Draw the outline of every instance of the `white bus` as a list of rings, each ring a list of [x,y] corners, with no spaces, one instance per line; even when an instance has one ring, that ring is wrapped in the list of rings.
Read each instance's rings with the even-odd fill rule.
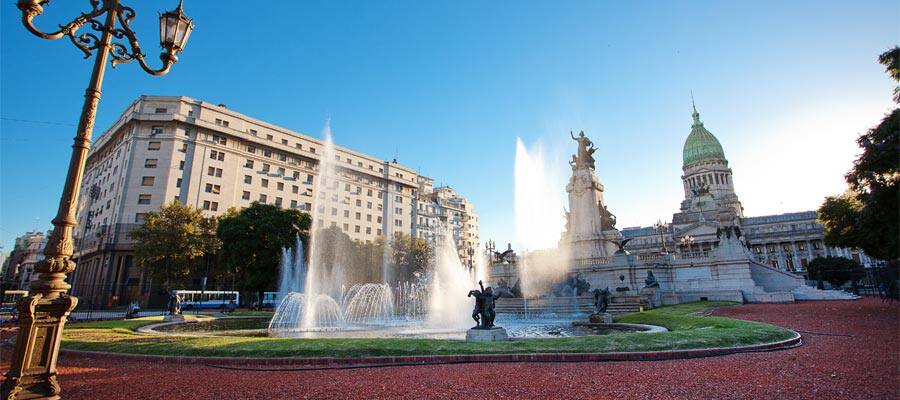
[[[175,292],[181,299],[181,307],[183,310],[202,309],[235,309],[239,304],[239,295],[237,291],[210,291],[188,290],[176,290]]]

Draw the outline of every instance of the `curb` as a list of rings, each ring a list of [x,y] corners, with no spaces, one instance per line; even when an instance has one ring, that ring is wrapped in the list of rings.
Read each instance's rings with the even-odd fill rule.
[[[59,353],[69,359],[98,359],[129,362],[180,364],[195,364],[211,366],[247,366],[252,365],[275,366],[358,366],[381,367],[416,365],[430,365],[464,363],[525,362],[596,362],[619,361],[653,361],[686,359],[719,356],[742,353],[784,350],[802,346],[802,336],[798,333],[792,330],[794,337],[777,342],[735,347],[660,351],[652,352],[584,353],[536,353],[514,354],[483,354],[363,357],[354,358],[346,357],[283,357],[261,358],[209,357],[147,355],[99,352],[61,349]]]

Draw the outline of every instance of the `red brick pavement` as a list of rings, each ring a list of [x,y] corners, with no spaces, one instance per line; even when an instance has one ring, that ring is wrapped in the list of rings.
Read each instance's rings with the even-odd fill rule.
[[[805,345],[791,350],[696,359],[646,362],[508,363],[468,364],[319,371],[287,371],[269,372],[223,370],[200,365],[181,365],[63,357],[60,363],[60,381],[66,399],[172,399],[367,398],[426,398],[449,399],[477,396],[500,399],[544,398],[637,399],[832,399],[900,399],[900,304],[885,305],[875,298],[856,301],[824,302],[805,302],[783,305],[749,305],[718,310],[716,314],[777,324],[803,332]]]

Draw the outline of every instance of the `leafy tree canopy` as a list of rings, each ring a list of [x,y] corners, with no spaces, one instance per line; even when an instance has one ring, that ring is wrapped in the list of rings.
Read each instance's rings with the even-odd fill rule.
[[[811,278],[818,281],[827,281],[835,288],[840,286],[849,281],[857,281],[865,276],[864,268],[860,264],[854,260],[842,257],[829,256],[816,258],[809,263],[807,269]]]
[[[251,206],[238,211],[232,209],[220,219],[218,226],[218,235],[223,244],[220,254],[220,275],[233,277],[239,290],[247,292],[262,292],[274,289],[277,284],[282,247],[294,247],[298,233],[306,244],[311,223],[311,216],[296,209],[283,209],[277,206],[254,202]]]
[[[826,243],[837,246],[862,248],[868,255],[884,260],[897,260],[900,247],[900,179],[900,109],[895,109],[884,117],[880,124],[859,137],[857,143],[863,151],[845,177],[850,189],[844,195],[827,198],[818,212],[818,218],[825,227]],[[893,79],[900,81],[900,48],[896,47],[881,55],[879,59]],[[900,85],[895,91],[895,101],[900,102]]]
[[[175,201],[164,206],[157,212],[148,213],[144,224],[129,234],[134,241],[134,250],[136,262],[155,280],[162,282],[163,286],[169,290],[174,285],[182,285],[191,274],[192,268],[200,257],[208,253],[215,253],[221,244],[215,237],[216,221],[215,217],[205,217],[199,210]]]

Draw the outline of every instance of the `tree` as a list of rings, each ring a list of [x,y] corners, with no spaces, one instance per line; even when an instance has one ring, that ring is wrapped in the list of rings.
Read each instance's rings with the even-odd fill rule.
[[[387,277],[393,281],[414,281],[416,277],[422,276],[430,264],[434,262],[434,249],[428,242],[423,239],[414,237],[401,232],[394,235],[391,242],[393,271],[392,276]]]
[[[183,285],[190,276],[200,257],[207,253],[214,253],[218,248],[218,241],[209,238],[215,236],[215,218],[204,217],[201,211],[176,201],[172,203],[165,205],[157,212],[148,213],[144,224],[131,232],[130,237],[135,241],[134,246],[135,259],[138,265],[142,267],[151,278],[161,283],[164,289],[169,290],[175,285]]]
[[[222,243],[220,275],[231,276],[237,284],[239,290],[245,293],[257,293],[262,299],[262,292],[274,289],[277,284],[282,247],[294,247],[296,236],[300,235],[304,243],[308,243],[308,235],[312,220],[309,215],[294,209],[282,209],[277,206],[255,202],[249,207],[239,211],[231,210],[218,221],[218,236]]]
[[[818,281],[818,287],[822,288],[822,281],[827,281],[835,288],[839,287],[849,281],[853,282],[854,288],[857,281],[865,276],[865,272],[862,266],[854,260],[842,257],[829,256],[827,257],[819,257],[812,260],[807,267],[808,272],[811,279]]]
[[[884,117],[880,124],[856,139],[863,153],[855,160],[853,167],[845,176],[850,189],[844,195],[826,198],[818,213],[818,218],[825,228],[826,243],[847,247],[859,247],[871,256],[884,260],[897,260],[900,249],[900,169],[900,109],[895,109]],[[900,81],[900,48],[896,47],[878,57],[893,79]],[[900,85],[894,91],[894,100],[900,103]]]

